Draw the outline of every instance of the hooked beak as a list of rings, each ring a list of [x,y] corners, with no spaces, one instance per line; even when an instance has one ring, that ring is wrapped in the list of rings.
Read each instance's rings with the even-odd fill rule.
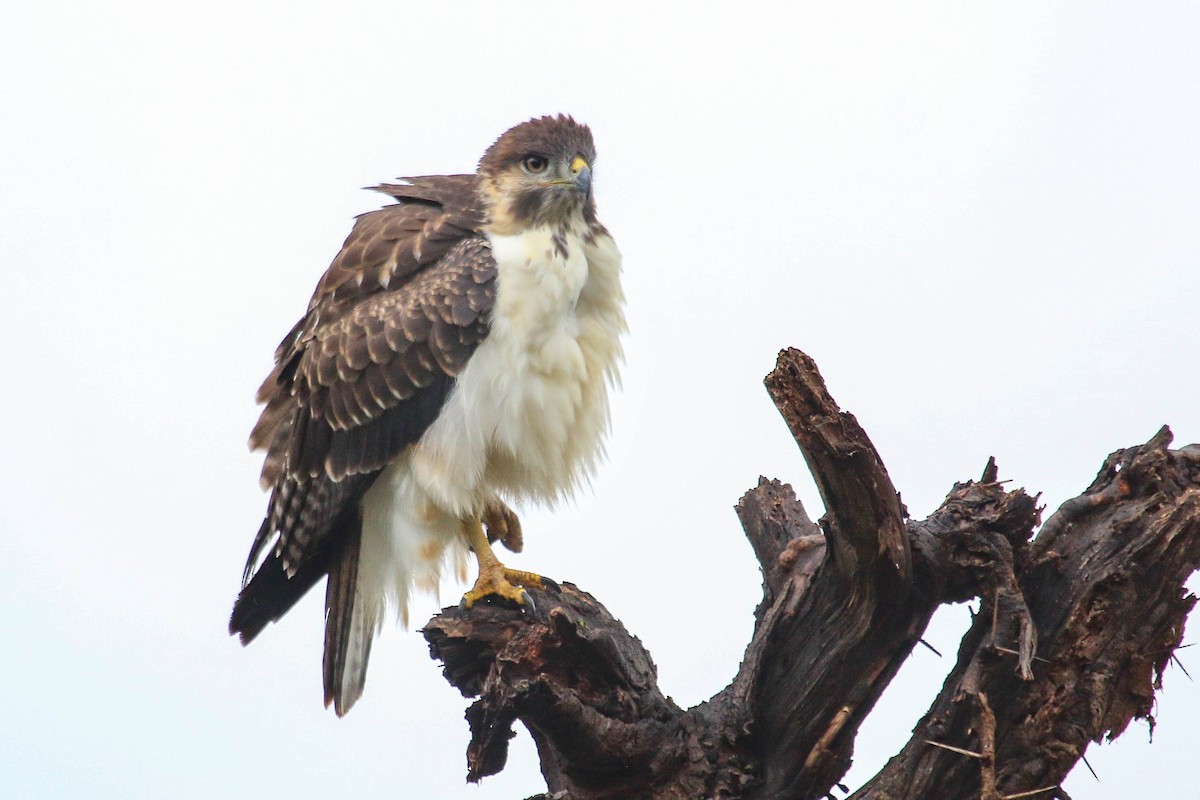
[[[592,184],[592,175],[590,166],[582,157],[576,156],[572,162],[571,167],[571,172],[574,179],[574,186],[587,197],[590,197]]]

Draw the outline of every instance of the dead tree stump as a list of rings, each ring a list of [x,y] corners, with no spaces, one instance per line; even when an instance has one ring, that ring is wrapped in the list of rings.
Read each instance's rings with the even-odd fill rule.
[[[1148,718],[1163,670],[1182,639],[1186,616],[1196,601],[1182,586],[1200,564],[1200,446],[1170,451],[1171,434],[1165,426],[1145,444],[1110,454],[1090,488],[1061,507],[1037,532],[1041,509],[1024,490],[1005,491],[991,459],[979,480],[955,484],[940,508],[925,520],[910,520],[875,448],[852,415],[837,409],[811,358],[787,349],[765,382],[815,477],[827,513],[814,525],[788,486],[763,479],[737,503],[738,515],[763,573],[763,597],[740,670],[726,689],[692,709],[680,709],[658,689],[654,664],[644,647],[590,595],[570,584],[534,594],[538,609],[530,614],[492,605],[444,609],[423,631],[449,682],[475,701],[469,709],[468,780],[476,781],[503,768],[516,719],[532,732],[549,790],[543,800],[653,800],[706,798],[796,800],[825,797],[849,768],[857,730],[913,648],[939,605],[980,598],[980,610],[962,641],[955,666],[907,745],[852,798],[874,800],[1067,796],[1058,786],[1091,741],[1119,735],[1133,718]]]

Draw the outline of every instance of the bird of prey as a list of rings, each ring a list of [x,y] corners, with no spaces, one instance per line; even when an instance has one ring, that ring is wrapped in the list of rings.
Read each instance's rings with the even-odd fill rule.
[[[307,311],[277,348],[274,367],[257,394],[263,410],[250,438],[251,448],[266,451],[261,484],[271,491],[266,516],[253,542],[229,626],[247,644],[327,575],[323,674],[326,705],[344,715],[362,694],[371,643],[390,609],[404,617],[413,588],[435,588],[446,566],[464,575],[467,552],[474,551],[480,576],[462,600],[468,607],[490,594],[529,606],[528,588],[542,585],[539,575],[505,568],[489,545],[498,538],[515,551],[521,547],[520,523],[508,503],[552,503],[570,495],[595,469],[609,424],[608,388],[617,381],[625,328],[618,248],[596,216],[592,182],[595,153],[591,130],[564,115],[532,119],[505,132],[483,155],[475,174],[415,177],[374,187],[397,202],[360,216],[314,292]]]

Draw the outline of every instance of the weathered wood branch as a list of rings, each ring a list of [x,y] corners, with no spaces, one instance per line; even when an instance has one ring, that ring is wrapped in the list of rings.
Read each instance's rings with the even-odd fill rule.
[[[775,369],[764,382],[802,452],[816,483],[827,512],[824,521],[836,566],[849,581],[862,581],[861,573],[874,571],[884,556],[900,584],[906,586],[910,568],[908,543],[903,531],[904,510],[878,453],[852,414],[840,411],[828,392],[813,360],[798,350],[783,351]]]
[[[520,719],[534,737],[551,798],[589,800],[616,798],[821,798],[849,768],[856,732],[920,637],[937,606],[978,597],[981,605],[945,685],[904,749],[854,798],[1000,798],[1041,789],[1050,797],[1090,741],[1119,734],[1133,717],[1150,718],[1152,698],[1194,602],[1182,584],[1200,564],[1200,453],[1195,447],[1171,452],[1166,428],[1145,445],[1111,454],[1091,488],[1061,508],[1031,541],[1041,510],[1024,490],[1006,491],[991,460],[979,480],[956,484],[940,508],[924,521],[909,521],[879,455],[852,415],[839,411],[809,357],[785,350],[766,385],[812,470],[827,511],[816,526],[786,485],[764,479],[737,504],[737,513],[763,573],[763,597],[740,670],[726,689],[693,709],[679,709],[658,689],[654,665],[642,645],[591,596],[571,585],[534,594],[538,610],[527,613],[497,606],[446,609],[429,622],[424,633],[450,682],[475,701],[469,710],[468,779],[475,780],[503,769],[514,722]]]
[[[976,702],[984,697],[994,710],[995,782],[1001,796],[1058,786],[1090,742],[1119,735],[1133,718],[1151,719],[1153,697],[1170,656],[1181,642],[1186,615],[1197,601],[1182,586],[1200,562],[1200,462],[1192,448],[1169,452],[1170,433],[1164,427],[1148,443],[1111,454],[1089,490],[1067,503],[1044,526],[1033,544],[1017,549],[1020,589],[1040,642],[1028,681],[1011,665],[1021,631],[994,621],[1004,602],[1001,594],[986,595],[960,649],[958,661],[934,704],[907,745],[855,798],[955,797],[977,777],[980,766],[947,750],[929,747],[927,741],[950,742],[971,750],[978,735]]]
[[[661,694],[657,686],[655,668],[646,650],[594,598],[567,582],[555,590],[534,592],[536,608],[528,613],[496,605],[481,604],[466,612],[457,608],[443,610],[424,630],[433,655],[444,662],[446,679],[468,697],[481,697],[467,712],[472,736],[468,752],[468,779],[474,781],[503,769],[514,720],[520,718],[533,735],[549,783],[570,785],[578,797],[627,797],[654,775],[674,773],[687,756],[680,744],[681,710]]]

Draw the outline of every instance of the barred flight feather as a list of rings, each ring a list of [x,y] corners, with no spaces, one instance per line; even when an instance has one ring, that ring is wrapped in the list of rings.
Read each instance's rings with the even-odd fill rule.
[[[411,589],[436,586],[444,570],[459,571],[465,558],[464,519],[483,518],[490,536],[521,548],[521,526],[504,498],[552,503],[568,495],[595,470],[608,420],[607,387],[615,381],[624,325],[619,252],[595,215],[589,171],[574,182],[541,180],[522,171],[527,155],[555,156],[558,170],[595,159],[588,128],[562,116],[534,119],[507,132],[485,154],[474,175],[421,176],[372,187],[396,200],[392,205],[360,215],[317,286],[304,314],[275,349],[275,365],[256,394],[264,409],[249,438],[252,449],[266,451],[260,482],[271,491],[266,517],[254,537],[229,629],[248,643],[326,575],[325,702],[344,715],[362,692],[372,640],[389,610],[404,618]]]

